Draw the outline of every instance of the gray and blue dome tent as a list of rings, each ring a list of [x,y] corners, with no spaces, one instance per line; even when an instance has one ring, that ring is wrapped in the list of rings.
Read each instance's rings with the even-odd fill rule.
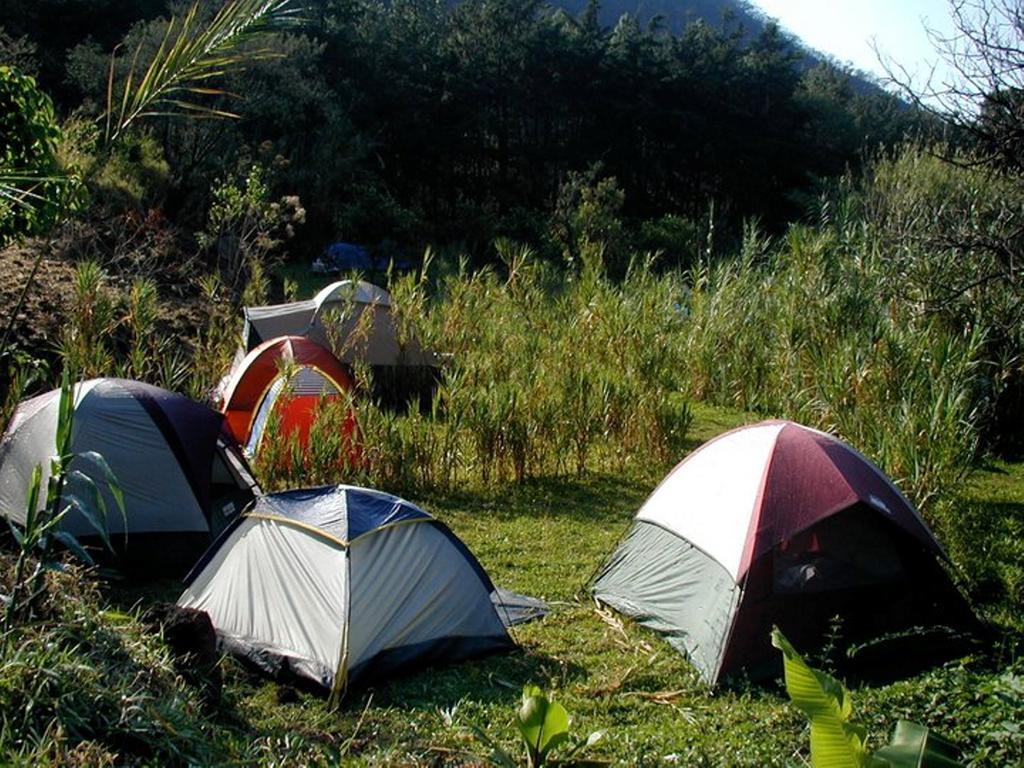
[[[89,475],[107,501],[107,527],[121,554],[151,570],[185,572],[219,532],[254,498],[255,483],[232,437],[225,429],[222,415],[177,393],[137,381],[105,378],[84,381],[74,386],[75,411],[71,449],[77,453],[94,451],[103,456],[117,480],[125,501],[125,516],[120,515],[104,476],[89,462],[74,461],[71,468]],[[25,522],[32,472],[41,465],[45,490],[55,446],[60,390],[54,390],[19,403],[0,443],[0,514],[19,525]],[[61,524],[64,531],[79,537],[90,537],[96,532],[81,513],[72,509]],[[38,506],[46,502],[43,492]]]
[[[296,675],[338,695],[350,684],[414,670],[433,663],[446,663],[508,650],[514,647],[494,604],[501,601],[486,573],[466,546],[442,523],[407,501],[385,493],[348,486],[286,491],[264,496],[211,547],[186,580],[187,587],[177,604],[208,612],[223,647],[275,676]]]
[[[245,308],[241,348],[236,355],[233,371],[241,365],[246,354],[263,344],[284,336],[302,336],[328,349],[345,365],[365,363],[373,369],[373,398],[403,409],[411,400],[429,401],[436,386],[440,356],[422,346],[418,340],[403,333],[394,313],[391,296],[386,290],[365,281],[342,280],[326,285],[312,300]]]
[[[277,305],[250,307],[244,309],[243,343],[247,352],[275,338],[290,335],[305,337],[331,350],[344,363],[364,362],[372,366],[396,366],[401,367],[437,365],[433,355],[421,349],[416,340],[400,340],[392,312],[392,298],[386,290],[365,281],[342,280],[330,284],[318,292],[313,299]]]

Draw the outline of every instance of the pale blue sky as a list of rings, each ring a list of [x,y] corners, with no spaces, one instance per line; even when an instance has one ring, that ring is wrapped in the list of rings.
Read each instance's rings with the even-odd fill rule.
[[[925,25],[949,34],[952,29],[947,0],[752,0],[754,4],[812,47],[877,76],[884,75],[871,45],[873,39],[881,51],[916,75],[916,79],[925,79],[937,58],[925,32]]]

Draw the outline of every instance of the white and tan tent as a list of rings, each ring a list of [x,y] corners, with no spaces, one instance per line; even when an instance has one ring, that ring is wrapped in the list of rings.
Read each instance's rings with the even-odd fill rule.
[[[250,351],[260,344],[282,336],[304,336],[330,349],[345,363],[363,362],[376,367],[409,366],[431,366],[436,364],[433,355],[425,351],[413,340],[401,341],[393,318],[391,296],[384,289],[364,281],[342,280],[326,286],[312,300],[267,306],[245,308],[243,338],[246,351]]]
[[[223,646],[273,675],[296,676],[338,693],[348,684],[511,649],[513,645],[493,603],[503,600],[474,556],[446,526],[407,501],[385,493],[347,486],[281,492],[259,498],[254,508],[229,529],[190,574],[178,605],[208,612]]]

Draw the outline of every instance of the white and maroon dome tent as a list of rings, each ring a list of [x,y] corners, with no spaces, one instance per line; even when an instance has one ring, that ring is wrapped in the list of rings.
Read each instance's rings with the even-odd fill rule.
[[[974,617],[938,561],[945,555],[918,513],[881,470],[848,445],[827,434],[788,421],[770,421],[734,430],[708,442],[675,467],[638,511],[631,529],[594,579],[592,590],[597,599],[662,634],[712,685],[741,670],[754,677],[775,672],[779,657],[768,641],[772,625],[778,625],[799,648],[821,644],[834,616],[841,616],[846,637],[868,638],[917,626],[975,627]]]

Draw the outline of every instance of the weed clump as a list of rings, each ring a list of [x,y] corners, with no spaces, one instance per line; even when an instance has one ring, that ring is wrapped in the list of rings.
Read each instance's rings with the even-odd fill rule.
[[[434,294],[427,296],[425,277],[405,276],[392,285],[399,338],[414,339],[445,353],[440,380],[429,407],[413,401],[404,411],[387,408],[364,397],[323,403],[307,441],[268,438],[269,454],[258,459],[264,487],[281,487],[305,479],[308,485],[343,478],[392,489],[449,489],[467,483],[487,486],[545,476],[580,475],[610,465],[618,468],[655,461],[662,465],[682,455],[692,415],[679,387],[684,363],[679,302],[683,290],[677,276],[657,277],[646,262],[638,259],[620,284],[607,279],[597,258],[566,282],[535,261],[530,249],[503,243],[506,275],[490,269],[471,274],[463,268],[442,278]],[[354,412],[363,449],[354,460],[343,428],[350,409]],[[372,392],[371,371],[357,371],[357,392]]]
[[[215,758],[207,728],[199,716],[202,704],[200,694],[186,686],[174,670],[171,657],[159,639],[133,615],[101,608],[103,601],[93,580],[76,567],[49,573],[48,599],[37,621],[12,628],[0,638],[0,755],[23,764],[112,764],[130,759],[168,764],[210,764]],[[12,576],[5,568],[5,583]]]

